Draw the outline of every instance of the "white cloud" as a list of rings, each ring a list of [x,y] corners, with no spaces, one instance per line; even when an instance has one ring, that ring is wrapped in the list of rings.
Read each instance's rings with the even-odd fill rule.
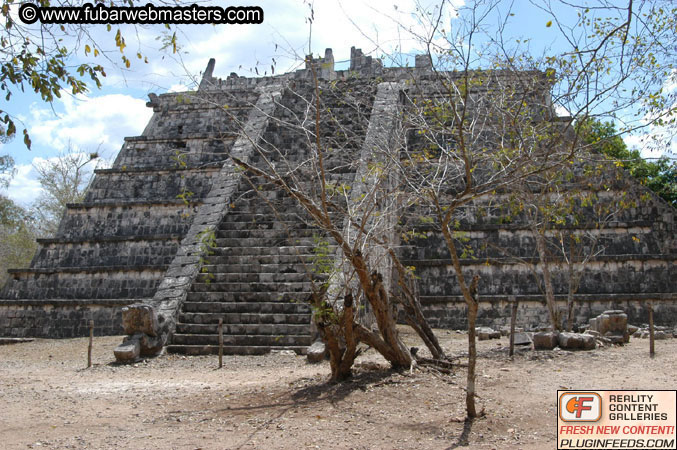
[[[40,184],[37,180],[37,173],[32,164],[23,164],[16,166],[16,171],[6,192],[7,196],[23,207],[29,207],[38,197],[42,191]]]
[[[118,152],[125,136],[132,136],[140,134],[153,112],[145,106],[146,101],[126,95],[113,94],[95,97],[63,95],[59,107],[63,107],[63,112],[55,118],[51,110],[34,106],[31,110],[32,115],[29,121],[29,131],[35,145],[48,146],[58,151],[64,151],[69,145],[86,152],[94,151],[98,148],[107,157]]]
[[[259,75],[272,73],[270,67],[274,57],[276,64],[275,73],[282,73],[299,68],[304,57],[308,52],[308,41],[310,36],[314,55],[323,55],[325,48],[332,48],[336,62],[349,61],[351,45],[362,49],[365,53],[377,56],[398,51],[413,53],[422,52],[422,43],[411,34],[424,34],[429,27],[425,25],[427,15],[439,2],[431,0],[426,1],[406,0],[398,2],[397,6],[375,6],[375,2],[363,0],[346,0],[314,3],[312,34],[308,22],[309,8],[301,2],[292,0],[274,2],[263,2],[265,17],[264,23],[259,25],[201,26],[184,27],[177,36],[183,52],[180,56],[154,57],[147,71],[154,77],[174,80],[183,76],[182,84],[199,81],[199,74],[206,66],[208,60],[213,57],[217,59],[216,75],[222,77],[231,72],[246,76],[254,75],[254,67],[258,67]],[[445,12],[443,22],[448,31],[448,24],[455,15],[455,9],[463,4],[463,0],[454,0]],[[156,38],[151,29],[139,37],[144,42],[151,42]],[[165,87],[177,83],[164,81]],[[174,64],[168,58],[175,58]]]

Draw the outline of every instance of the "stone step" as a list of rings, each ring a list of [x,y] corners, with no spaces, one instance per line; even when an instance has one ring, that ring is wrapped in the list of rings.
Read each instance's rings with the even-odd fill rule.
[[[206,258],[206,266],[243,265],[248,264],[279,265],[300,264],[304,263],[309,264],[313,264],[314,255],[298,255],[294,254],[288,255],[273,254],[265,255],[230,255],[226,256],[210,255]],[[221,271],[220,269],[216,272],[232,272],[229,270]],[[279,270],[284,271],[285,267],[280,267]]]
[[[317,241],[311,237],[296,237],[281,236],[277,237],[262,237],[240,238],[217,238],[215,241],[217,247],[241,247],[264,246],[273,246],[282,247],[295,245],[310,246],[316,245]]]
[[[226,230],[220,229],[215,232],[217,239],[249,239],[253,238],[260,239],[290,239],[311,238],[320,234],[319,230],[307,228],[300,228],[290,227],[292,228],[270,229],[259,229],[255,228],[236,230]]]
[[[304,336],[310,333],[310,324],[223,324],[224,342],[226,335],[265,336],[273,335],[276,336]],[[176,334],[195,335],[203,335],[218,334],[218,323],[185,323],[177,323]]]
[[[212,249],[212,254],[209,256],[246,256],[269,255],[289,255],[300,256],[298,255],[308,256],[313,255],[316,248],[316,246],[276,246],[272,247],[227,247],[221,248],[219,247]],[[336,248],[336,245],[329,245],[328,249],[332,256]]]
[[[256,315],[277,314],[310,314],[311,310],[310,305],[304,302],[291,303],[285,302],[246,301],[244,300],[237,302],[222,300],[224,301],[202,301],[191,299],[191,294],[189,293],[188,298],[183,305],[183,313],[203,313],[226,314],[252,314]],[[200,293],[195,297],[205,297],[205,293]]]
[[[305,281],[303,282],[210,282],[194,282],[190,291],[194,292],[225,293],[235,292],[246,293],[261,293],[265,292],[272,293],[281,293],[310,292],[310,282]]]
[[[224,334],[223,339],[224,346],[268,346],[272,347],[281,346],[307,346],[312,344],[312,338],[310,334],[294,335],[228,335]],[[219,337],[215,334],[183,334],[177,333],[172,336],[172,345],[219,345]]]
[[[179,322],[190,324],[218,324],[219,319],[223,320],[223,324],[288,324],[309,325],[311,320],[311,314],[307,313],[260,313],[204,313],[184,312],[179,315]]]
[[[233,273],[202,273],[197,276],[196,283],[273,283],[296,282],[302,282],[309,283],[312,278],[313,281],[320,282],[326,280],[329,276],[326,274],[292,273],[275,273],[271,272],[265,273],[257,273],[235,272]]]
[[[229,220],[232,218],[228,217],[220,223],[218,229],[219,231],[242,230],[294,230],[317,229],[317,226],[313,223],[309,221],[304,221],[299,218],[295,220],[283,221],[278,220],[274,217],[267,218],[267,220],[239,221]]]
[[[212,274],[216,275],[222,273],[301,273],[307,273],[312,272],[312,263],[304,264],[300,263],[296,264],[262,264],[254,262],[249,264],[221,264],[217,265],[209,264],[203,266],[203,273]]]
[[[303,355],[307,352],[307,345],[293,346],[287,346],[283,345],[277,346],[250,346],[224,345],[223,349],[223,353],[227,355],[262,355],[270,353],[272,351],[278,351],[287,350],[294,351],[296,354]],[[183,345],[171,344],[166,347],[168,352],[189,355],[199,355],[218,354],[219,349],[218,345]]]
[[[187,294],[187,302],[196,302],[239,303],[243,302],[268,303],[274,302],[281,303],[297,302],[298,303],[305,303],[312,293],[308,291],[304,292],[244,292],[240,291],[222,292],[200,292],[192,291]]]
[[[230,222],[246,222],[250,223],[255,222],[288,222],[295,223],[308,221],[305,213],[300,210],[297,211],[293,209],[285,211],[281,211],[277,214],[273,214],[269,211],[263,212],[256,212],[248,210],[239,210],[231,208],[221,224],[226,224]]]

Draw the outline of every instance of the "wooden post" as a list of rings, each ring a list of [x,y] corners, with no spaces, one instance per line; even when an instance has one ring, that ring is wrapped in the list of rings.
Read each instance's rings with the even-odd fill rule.
[[[222,368],[223,362],[223,319],[219,319],[218,327],[219,341],[219,368]]]
[[[87,366],[89,369],[92,365],[92,355],[93,339],[94,321],[90,319],[89,324],[89,335],[88,356],[88,364]]]
[[[653,304],[649,304],[648,308],[649,316],[649,332],[650,352],[650,356],[652,359],[655,355],[654,340],[654,331],[653,308]]]
[[[509,352],[509,356],[512,357],[514,353],[514,340],[516,320],[518,305],[518,301],[514,300],[512,303],[512,310],[510,328],[510,335]]]

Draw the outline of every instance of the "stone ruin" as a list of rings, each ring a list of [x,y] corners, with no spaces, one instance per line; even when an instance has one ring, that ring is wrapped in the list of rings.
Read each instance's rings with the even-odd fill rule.
[[[430,58],[418,56],[414,67],[384,67],[381,61],[352,48],[349,70],[335,70],[331,48],[303,69],[282,75],[251,78],[231,74],[224,79],[214,77],[215,61],[210,59],[197,91],[148,96],[153,115],[141,136],[127,137],[111,169],[98,169],[82,203],[68,205],[55,237],[39,240],[39,248],[29,268],[10,270],[10,278],[0,294],[0,336],[65,338],[88,335],[88,321],[94,320],[96,335],[129,334],[117,351],[123,360],[155,352],[164,345],[171,352],[194,354],[217,351],[217,321],[223,320],[225,353],[264,353],[276,348],[304,351],[311,342],[310,280],[304,264],[312,257],[318,231],[298,206],[274,187],[261,182],[254,190],[229,156],[257,165],[263,163],[256,146],[273,145],[295,162],[302,159],[310,150],[300,130],[284,126],[285,121],[302,115],[314,93],[313,74],[318,77],[323,106],[332,110],[332,120],[322,124],[324,137],[348,130],[336,155],[327,160],[327,178],[336,183],[359,184],[360,159],[368,159],[371,143],[390,140],[396,121],[387,116],[406,107],[401,94],[432,78]],[[616,185],[599,195],[599,202],[625,191],[638,203],[602,231],[605,251],[586,265],[576,297],[576,321],[580,324],[605,311],[623,309],[631,320],[646,322],[646,302],[653,301],[657,323],[677,324],[675,209],[640,185],[633,183],[630,189]],[[498,207],[502,193],[467,204],[458,223],[476,257],[461,259],[468,276],[480,274],[478,325],[500,327],[508,322],[512,303],[519,300],[518,323],[526,327],[548,322],[542,296],[528,268],[484,245],[489,241],[526,259],[536,254],[532,233],[518,219],[509,224],[500,221]],[[398,252],[404,264],[416,267],[423,309],[433,327],[465,328],[465,307],[441,234],[423,224],[417,228],[419,237],[402,243]],[[565,267],[555,266],[553,276],[557,301],[565,302],[566,293]],[[545,84],[532,94],[549,105],[549,85]],[[549,106],[542,111],[543,120],[559,120]],[[520,77],[520,73],[495,72],[494,77]],[[407,146],[416,142],[414,130],[406,138]],[[203,238],[213,232],[214,240],[207,246]],[[414,96],[426,99],[425,89]]]

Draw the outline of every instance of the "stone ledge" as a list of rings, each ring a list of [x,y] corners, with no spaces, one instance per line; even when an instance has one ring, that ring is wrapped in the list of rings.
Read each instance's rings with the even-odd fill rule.
[[[147,173],[156,174],[165,172],[169,173],[176,172],[212,172],[220,170],[223,165],[218,162],[212,162],[210,163],[204,163],[197,167],[170,167],[162,166],[158,167],[150,166],[145,166],[137,168],[118,169],[114,168],[106,169],[95,169],[94,174],[136,174]],[[226,159],[224,154],[224,160]]]
[[[677,254],[630,254],[628,255],[601,255],[587,263],[606,262],[656,261],[677,261]],[[477,266],[496,265],[523,265],[523,262],[534,263],[538,263],[540,258],[534,257],[515,259],[513,258],[493,258],[463,259],[459,260],[462,266]],[[421,259],[419,260],[401,260],[402,264],[409,266],[425,267],[444,266],[452,266],[452,259]],[[550,259],[549,263],[563,263],[564,261],[560,259]]]
[[[180,241],[184,235],[174,234],[156,235],[149,235],[145,236],[141,235],[129,236],[107,236],[84,238],[40,238],[36,239],[36,242],[42,245],[59,244],[68,244],[90,242],[98,243],[99,242],[128,242],[151,241]]]
[[[99,208],[122,207],[153,206],[153,207],[168,206],[198,206],[204,203],[201,199],[185,201],[180,199],[164,199],[166,200],[144,201],[137,200],[123,201],[118,200],[114,201],[104,201],[75,203],[70,203],[66,205],[67,209],[86,209]]]
[[[613,294],[574,294],[574,302],[611,301],[677,301],[677,292],[657,293],[635,293]],[[521,295],[483,295],[479,294],[479,303],[496,303],[506,301],[533,302],[545,302],[544,296],[539,294]],[[460,295],[452,295],[450,296],[420,296],[420,300],[423,305],[427,305],[453,303],[465,303],[464,298]],[[565,302],[567,298],[567,294],[555,294],[555,300]]]
[[[146,136],[141,136],[125,137],[124,142],[163,143],[167,143],[184,142],[188,140],[213,140],[234,139],[238,138],[238,134],[233,132],[218,132],[220,133],[197,135],[189,136],[191,135],[182,136],[179,138],[154,138]]]
[[[8,273],[13,274],[44,274],[67,273],[90,273],[113,272],[139,272],[146,271],[165,272],[170,265],[160,265],[158,266],[101,266],[79,267],[67,267],[45,268],[8,269]]]
[[[462,223],[460,228],[454,231],[465,232],[496,231],[532,231],[528,226],[521,224],[472,224],[470,227]],[[654,222],[648,221],[635,221],[631,222],[625,221],[620,222],[616,222],[613,226],[609,225],[605,230],[607,231],[616,229],[631,228],[651,228]],[[593,224],[583,224],[578,226],[566,225],[555,228],[554,231],[559,230],[597,230],[598,228]],[[419,232],[433,232],[442,233],[436,230],[434,226],[425,224],[421,225],[415,224],[413,227]]]
[[[52,306],[56,307],[71,306],[88,306],[92,305],[105,306],[124,306],[136,303],[144,303],[148,301],[148,298],[133,298],[131,299],[10,299],[0,299],[0,307],[6,307],[17,306],[21,307],[26,306]]]

